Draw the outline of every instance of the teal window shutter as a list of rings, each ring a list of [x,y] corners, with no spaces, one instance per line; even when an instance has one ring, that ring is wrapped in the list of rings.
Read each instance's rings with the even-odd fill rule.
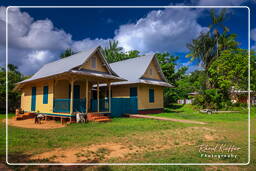
[[[44,86],[43,89],[43,104],[48,104],[48,86]]]
[[[130,97],[137,97],[137,87],[131,87],[130,90]]]
[[[154,103],[154,89],[150,88],[149,91],[149,101],[150,103]]]

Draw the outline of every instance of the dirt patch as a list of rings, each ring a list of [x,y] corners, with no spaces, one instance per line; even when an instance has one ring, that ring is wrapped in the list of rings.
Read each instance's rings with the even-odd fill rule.
[[[204,139],[206,135],[210,134],[211,136],[216,137],[216,133],[214,129],[210,129],[205,127],[190,127],[174,130],[166,130],[160,131],[141,134],[137,134],[127,135],[126,137],[118,138],[113,138],[111,142],[100,144],[95,144],[83,147],[72,148],[64,149],[59,148],[48,152],[41,153],[41,154],[34,155],[29,159],[36,160],[40,160],[47,159],[52,162],[63,163],[88,163],[96,161],[101,162],[108,161],[111,159],[124,159],[126,160],[133,157],[134,155],[141,154],[148,152],[164,150],[175,148],[182,146],[193,146],[197,145],[198,141],[190,137],[201,137],[198,139]]]
[[[208,141],[213,141],[215,139],[214,136],[210,135],[205,135],[204,138]]]
[[[102,144],[92,145],[87,147],[83,147],[66,149],[61,149],[59,148],[52,151],[47,152],[32,156],[31,159],[34,160],[38,160],[47,159],[53,162],[63,163],[67,163],[88,162],[96,161],[100,160],[103,161],[112,158],[122,158],[126,156],[130,153],[134,153],[140,151],[140,149],[138,148],[129,149],[129,148],[121,144],[115,143],[104,143],[106,144]]]
[[[59,123],[56,122],[52,120],[48,121],[43,120],[41,123],[42,124],[36,124],[34,123],[34,119],[17,120],[14,118],[16,117],[9,119],[8,120],[8,125],[14,126],[17,127],[27,128],[42,129],[52,129],[65,127],[66,125]],[[3,122],[7,121],[4,118]]]

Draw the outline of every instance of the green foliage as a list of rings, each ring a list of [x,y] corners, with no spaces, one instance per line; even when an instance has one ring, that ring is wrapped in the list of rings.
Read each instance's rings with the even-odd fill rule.
[[[209,80],[214,87],[222,89],[226,91],[229,91],[233,85],[236,89],[247,90],[248,86],[248,51],[243,49],[229,49],[231,50],[226,50],[222,52],[220,56],[213,62],[209,69],[209,76],[210,76]],[[252,71],[256,69],[255,65],[251,65],[252,69]],[[255,54],[252,53],[252,58],[255,58]]]
[[[110,63],[112,63],[127,59],[134,58],[140,56],[139,54],[140,52],[136,50],[129,51],[127,52],[123,52],[123,48],[118,46],[118,41],[112,40],[114,41],[109,41],[109,46],[104,49],[103,53],[105,54],[106,58],[106,60]]]
[[[186,75],[181,79],[177,81],[177,89],[179,93],[179,99],[189,98],[188,95],[188,93],[195,92],[199,92],[204,90],[205,88],[205,84],[207,77],[206,72],[201,70],[197,70],[187,75]]]
[[[8,64],[8,105],[8,111],[14,112],[16,108],[18,108],[20,104],[20,93],[17,92],[13,90],[15,86],[16,83],[21,81],[25,78],[24,77],[17,69],[19,69],[15,66],[11,64]],[[6,107],[5,109],[6,95],[6,72],[5,68],[1,68],[0,71],[0,111],[1,113],[5,113]]]
[[[164,100],[165,106],[169,106],[172,103],[177,102],[177,101],[181,95],[180,94],[180,93],[184,93],[177,89],[178,81],[184,77],[187,69],[187,67],[182,67],[177,70],[175,69],[176,65],[176,61],[180,58],[177,56],[173,56],[168,53],[157,53],[156,56],[157,57],[162,70],[167,80],[171,85],[175,86],[175,88],[165,88],[164,93]]]
[[[194,104],[202,106],[204,108],[218,109],[226,107],[226,106],[231,104],[230,100],[224,96],[224,95],[220,89],[207,89],[203,91],[202,94],[196,96],[195,101],[194,99]]]
[[[64,52],[60,54],[60,58],[62,58],[60,59],[68,57],[76,53],[74,52],[73,52],[71,48],[67,48]]]

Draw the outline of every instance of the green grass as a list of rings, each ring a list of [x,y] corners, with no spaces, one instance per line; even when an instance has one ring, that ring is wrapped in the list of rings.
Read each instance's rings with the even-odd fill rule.
[[[248,118],[248,113],[247,109],[243,108],[236,108],[236,110],[240,110],[240,112],[238,113],[219,113],[211,114],[200,113],[198,109],[196,109],[191,105],[184,105],[186,106],[179,105],[179,108],[173,109],[168,109],[170,108],[165,109],[166,112],[158,114],[152,114],[152,116],[157,116],[161,117],[174,118],[183,119],[194,120],[210,122],[210,123],[215,122],[223,122],[238,121],[247,120]],[[256,108],[252,108],[251,114],[253,114],[256,110]]]
[[[113,118],[112,122],[103,123],[72,124],[67,127],[49,130],[28,129],[9,126],[9,154],[16,157],[29,153],[35,154],[61,147],[61,148],[82,147],[93,144],[108,143],[122,143],[127,145],[131,149],[135,147],[144,148],[144,152],[133,154],[129,154],[124,158],[113,158],[107,162],[122,162],[129,163],[134,162],[139,163],[144,162],[149,163],[171,163],[218,162],[247,162],[247,133],[248,129],[247,120],[247,111],[241,108],[241,112],[237,113],[222,113],[209,115],[200,113],[189,104],[184,106],[178,106],[174,109],[167,109],[167,112],[152,115],[157,116],[175,118],[195,120],[207,122],[207,125],[185,124],[185,123],[162,121],[147,119],[123,118]],[[197,145],[204,144],[234,144],[242,149],[237,154],[241,157],[236,160],[211,159],[203,158],[199,156],[198,148],[194,145],[182,145],[183,141],[192,142],[196,142]],[[217,167],[205,166],[135,166],[131,169],[138,170],[198,170],[213,169]],[[221,170],[255,170],[256,160],[255,156],[252,156],[252,164],[246,167],[242,166],[218,166],[217,168]],[[154,151],[147,150],[152,143],[152,147],[157,144],[164,145],[168,138],[173,139],[173,148]],[[101,166],[93,168],[99,170],[130,170],[132,166]],[[256,140],[255,129],[252,129],[252,146],[255,154]],[[219,139],[208,141],[204,139],[204,134],[215,135]],[[251,122],[255,128],[256,119],[255,114],[256,110],[253,107],[251,113],[252,113]],[[1,156],[4,156],[4,144],[1,144]],[[109,152],[103,148],[98,152],[104,154]],[[5,134],[0,134],[1,143],[5,138]],[[154,137],[160,137],[160,140],[154,140]],[[4,124],[0,124],[1,128],[4,128]],[[205,131],[202,129],[210,129]]]

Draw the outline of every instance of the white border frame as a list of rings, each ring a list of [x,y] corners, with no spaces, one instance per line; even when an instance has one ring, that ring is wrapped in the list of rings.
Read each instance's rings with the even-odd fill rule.
[[[250,143],[250,100],[247,101],[248,107],[248,162],[244,163],[9,163],[8,158],[8,73],[8,23],[8,10],[11,8],[153,8],[151,9],[159,8],[163,9],[168,8],[247,8],[248,10],[248,99],[250,99],[250,8],[247,6],[8,6],[6,9],[6,163],[9,165],[204,165],[202,166],[209,165],[249,165],[250,163],[250,148],[251,150]]]

